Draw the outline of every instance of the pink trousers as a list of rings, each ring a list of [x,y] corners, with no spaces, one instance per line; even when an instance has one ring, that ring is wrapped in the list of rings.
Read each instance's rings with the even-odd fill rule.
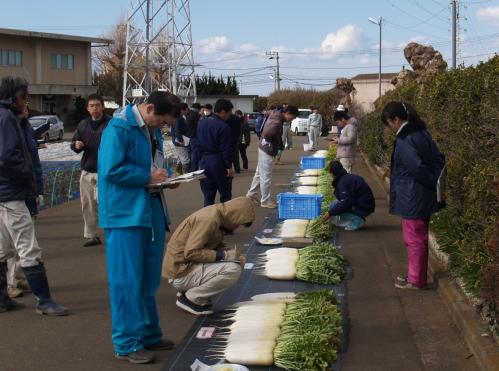
[[[402,219],[403,239],[407,250],[408,258],[408,282],[419,288],[425,287],[427,282],[428,249],[429,217],[425,218],[411,219]]]

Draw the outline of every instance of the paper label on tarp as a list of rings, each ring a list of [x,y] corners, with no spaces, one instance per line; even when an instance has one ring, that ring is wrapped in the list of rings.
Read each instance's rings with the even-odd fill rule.
[[[197,339],[210,339],[212,338],[215,331],[215,328],[213,327],[201,327],[198,332],[196,336]]]
[[[244,265],[244,269],[249,270],[253,269],[254,265],[254,263],[247,263]]]
[[[209,371],[213,368],[212,367],[207,365],[196,359],[192,365],[190,366],[192,371]]]

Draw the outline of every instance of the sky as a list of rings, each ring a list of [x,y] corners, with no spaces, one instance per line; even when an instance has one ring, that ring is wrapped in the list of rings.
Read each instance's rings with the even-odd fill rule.
[[[330,89],[337,77],[352,77],[360,73],[378,73],[379,26],[369,22],[367,17],[383,17],[382,38],[382,72],[397,72],[408,65],[403,55],[403,47],[410,41],[433,45],[451,65],[451,9],[448,0],[248,0],[191,0],[192,35],[197,74],[209,73],[236,76],[242,94],[268,95],[274,89],[275,61],[264,54],[269,51],[279,52],[280,58],[281,88],[292,87]],[[23,0],[22,6],[13,1],[1,0],[0,27],[89,36],[103,36],[121,19],[126,18],[129,0],[87,0],[83,2],[64,0]],[[487,59],[499,50],[499,0],[460,0],[460,50],[458,64],[470,65]]]

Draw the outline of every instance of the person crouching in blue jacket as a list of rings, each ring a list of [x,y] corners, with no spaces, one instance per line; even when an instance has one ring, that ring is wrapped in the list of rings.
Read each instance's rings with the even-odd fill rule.
[[[369,186],[361,176],[348,174],[339,161],[332,161],[329,166],[329,172],[334,178],[332,184],[336,200],[330,204],[329,209],[324,216],[324,221],[328,221],[333,216],[332,223],[340,227],[345,227],[345,230],[354,231],[360,229],[365,223],[367,216],[374,212],[375,208],[375,200],[372,191]]]
[[[382,122],[397,134],[391,159],[390,186],[390,213],[401,217],[404,243],[408,254],[408,271],[406,276],[398,277],[394,287],[401,289],[424,289],[427,282],[428,244],[429,222],[431,215],[441,208],[437,200],[437,181],[445,165],[445,159],[438,149],[426,127],[425,123],[408,103],[391,101],[385,106],[382,113]]]
[[[163,183],[168,177],[164,166],[163,143],[160,128],[165,125],[172,125],[180,113],[180,100],[170,93],[157,91],[150,94],[144,103],[138,105],[130,104],[112,118],[103,132],[98,154],[98,170],[99,226],[105,230],[107,269],[112,319],[112,336],[116,358],[135,363],[151,363],[154,359],[153,350],[173,349],[173,342],[162,338],[156,303],[156,293],[160,285],[161,273],[166,234],[169,222],[169,217],[163,192],[151,193],[146,187],[150,184]]]

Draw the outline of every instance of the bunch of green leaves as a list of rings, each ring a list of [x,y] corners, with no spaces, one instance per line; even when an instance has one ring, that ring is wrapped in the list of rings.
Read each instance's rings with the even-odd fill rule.
[[[276,366],[292,371],[303,371],[328,370],[330,366],[337,358],[337,354],[341,344],[340,337],[342,332],[341,323],[341,314],[337,306],[337,300],[334,294],[329,290],[320,290],[313,292],[298,293],[293,302],[288,305],[281,328],[281,332],[274,350],[274,361]]]
[[[299,252],[299,257],[296,269],[296,277],[301,280],[315,283],[335,285],[340,283],[344,278],[346,274],[346,260],[338,251],[334,245],[327,243],[319,243],[300,249]]]
[[[328,241],[331,236],[331,223],[323,221],[322,215],[317,218],[311,220],[307,227],[306,233],[306,237],[311,238],[315,242],[321,242]]]

